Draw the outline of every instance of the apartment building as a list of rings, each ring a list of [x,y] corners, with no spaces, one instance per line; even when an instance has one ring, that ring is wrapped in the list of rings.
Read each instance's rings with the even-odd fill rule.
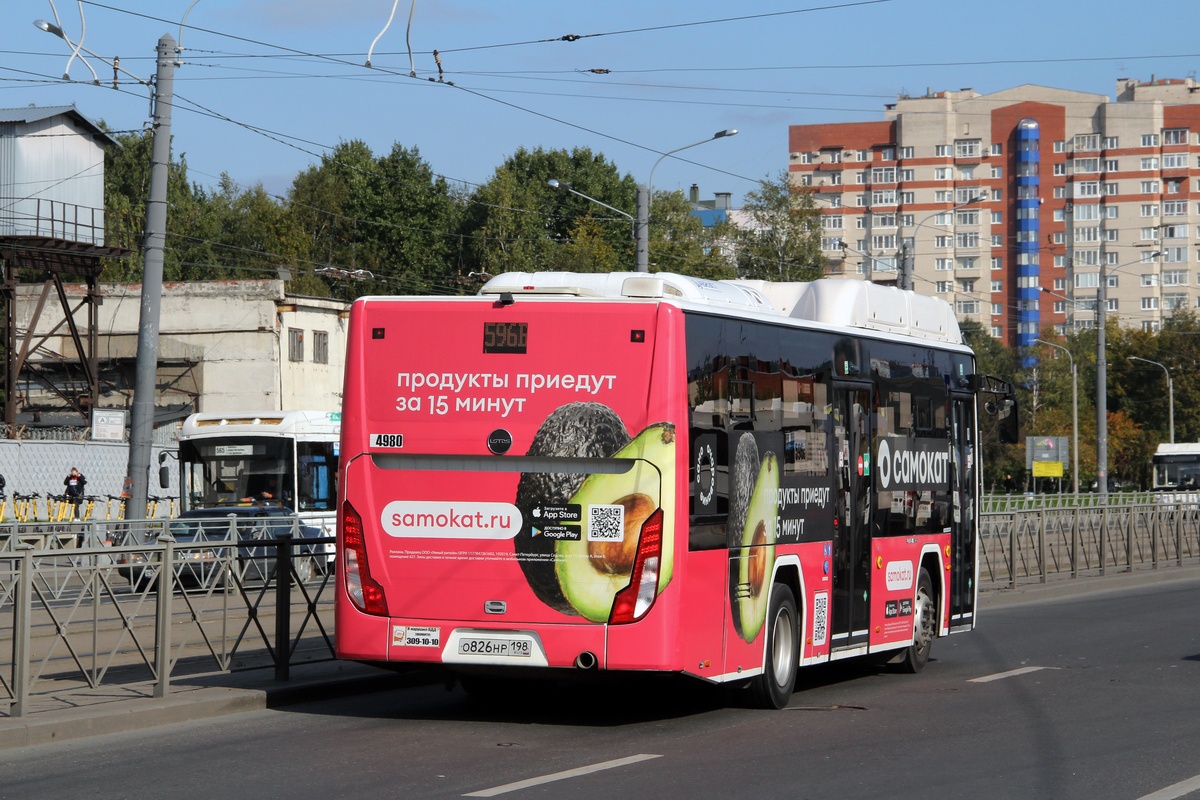
[[[1098,287],[1104,275],[1107,313],[1124,325],[1155,330],[1178,309],[1200,309],[1200,87],[1194,78],[1117,81],[1116,98],[1028,84],[983,96],[970,89],[903,96],[885,108],[884,121],[790,126],[789,167],[794,183],[814,190],[823,223],[822,247],[834,276],[910,285],[918,292],[940,296],[953,304],[960,319],[975,319],[1008,345],[1025,346],[1047,329],[1057,332],[1095,326]]]

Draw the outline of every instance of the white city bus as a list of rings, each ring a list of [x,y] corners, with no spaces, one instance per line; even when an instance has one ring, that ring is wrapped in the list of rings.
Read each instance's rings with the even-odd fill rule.
[[[183,511],[250,499],[274,500],[296,511],[301,519],[319,527],[329,536],[334,535],[341,412],[295,410],[271,412],[200,413],[189,416],[184,422],[179,441],[181,507]],[[326,546],[332,560],[333,545]]]
[[[1180,501],[1200,502],[1200,442],[1188,443],[1163,443],[1159,445],[1152,459],[1152,491],[1171,493],[1160,498],[1163,502],[1175,502],[1175,494],[1181,494]]]

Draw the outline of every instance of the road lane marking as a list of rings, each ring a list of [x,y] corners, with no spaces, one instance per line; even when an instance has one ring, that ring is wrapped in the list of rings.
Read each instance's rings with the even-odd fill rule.
[[[969,680],[968,682],[984,683],[1034,672],[1046,669],[1059,669],[1056,667],[1030,666],[993,674]]]
[[[465,797],[491,797],[526,788],[558,781],[641,762],[662,757],[657,754],[640,754],[631,756],[524,780],[474,792],[463,795]]]
[[[1174,800],[1200,789],[1200,776],[1193,777],[1139,798],[1138,800]]]

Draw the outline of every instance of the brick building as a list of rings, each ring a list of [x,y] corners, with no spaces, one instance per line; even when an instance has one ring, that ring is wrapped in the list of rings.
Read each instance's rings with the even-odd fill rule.
[[[909,268],[912,289],[948,299],[960,318],[974,319],[1009,345],[1025,346],[1047,328],[1057,331],[1094,326],[1097,289],[1102,271],[1106,274],[1108,314],[1124,325],[1154,330],[1178,308],[1200,308],[1200,86],[1194,79],[1152,79],[1147,83],[1120,78],[1115,97],[1027,85],[982,96],[969,88],[901,98],[886,107],[883,122],[792,125],[789,135],[791,179],[814,190],[823,216],[823,247],[833,274],[895,284]]]

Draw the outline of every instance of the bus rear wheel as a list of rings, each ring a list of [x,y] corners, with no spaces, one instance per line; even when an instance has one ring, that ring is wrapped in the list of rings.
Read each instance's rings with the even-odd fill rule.
[[[780,709],[787,706],[794,690],[797,675],[799,656],[799,639],[796,606],[792,591],[785,585],[777,583],[772,586],[766,628],[767,636],[763,672],[752,680],[749,689],[752,705],[759,708]]]
[[[914,605],[914,642],[903,651],[903,656],[895,665],[896,671],[911,674],[919,673],[927,664],[930,656],[933,640],[936,634],[937,612],[932,589],[932,582],[927,570],[922,568],[919,573],[917,589]]]

